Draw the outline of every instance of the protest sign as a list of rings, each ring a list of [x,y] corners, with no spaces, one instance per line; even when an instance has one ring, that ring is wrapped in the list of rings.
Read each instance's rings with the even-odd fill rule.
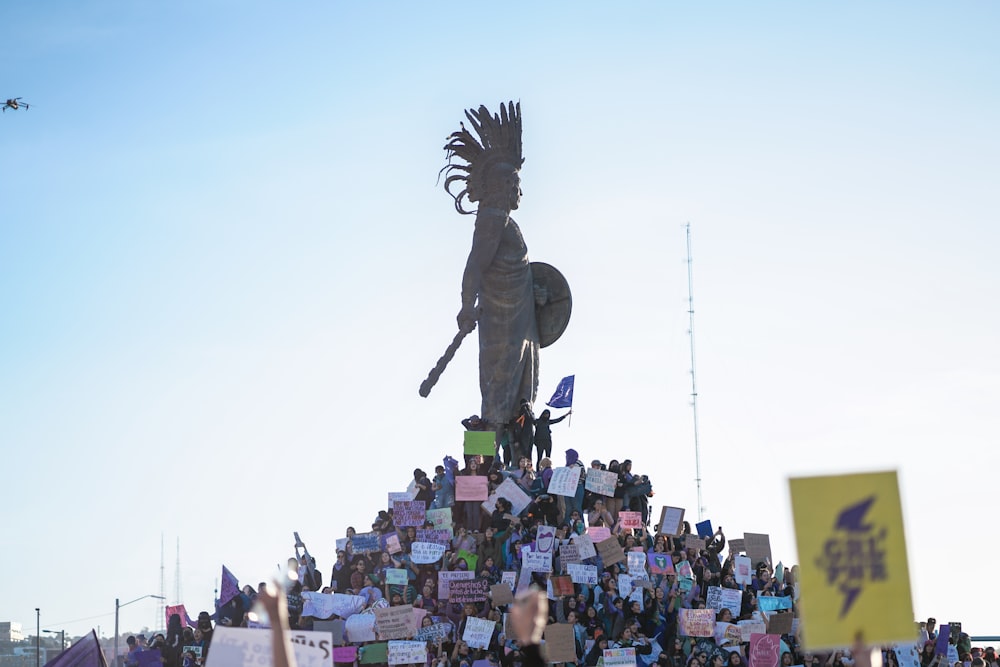
[[[686,535],[684,539],[684,549],[693,549],[700,554],[706,547],[706,541],[702,538],[691,535]]]
[[[745,553],[745,540],[741,538],[735,538],[728,541],[728,543],[730,552],[733,554]]]
[[[766,561],[770,567],[771,563],[772,565],[770,543],[768,534],[744,533],[744,540],[747,554],[755,565],[762,561]]]
[[[425,542],[434,544],[438,544],[449,547],[451,536],[448,531],[439,529],[430,529],[418,528],[416,531],[416,538],[415,542]]]
[[[495,446],[496,434],[494,431],[467,431],[464,432],[464,445],[463,449],[465,455],[474,455],[493,456],[496,452],[496,444]]]
[[[576,662],[580,659],[577,654],[576,643],[573,625],[568,623],[556,623],[546,626],[544,633],[545,646],[547,658],[550,663],[565,662]]]
[[[698,522],[695,526],[697,535],[703,538],[711,538],[714,533],[710,519],[705,521]]]
[[[682,635],[692,637],[714,637],[714,628],[716,615],[714,609],[689,609],[683,608],[679,610],[678,621],[678,632]]]
[[[778,667],[780,660],[780,639],[779,635],[759,634],[755,633],[751,635],[748,653],[748,667]]]
[[[493,605],[496,606],[512,603],[514,601],[513,594],[511,587],[506,583],[501,582],[497,584],[490,586],[490,595]]]
[[[391,665],[408,664],[422,664],[426,662],[427,658],[427,646],[426,642],[420,641],[389,641],[387,649],[387,664]]]
[[[398,527],[415,527],[424,526],[426,515],[426,503],[423,501],[395,501],[393,505],[393,523]]]
[[[504,571],[501,575],[501,583],[508,584],[512,591],[513,591],[516,585],[517,575],[517,571]]]
[[[455,478],[456,501],[485,501],[488,497],[488,477],[484,475],[457,475]]]
[[[447,508],[431,509],[425,511],[425,520],[430,523],[433,529],[440,530],[444,530],[450,536],[454,535],[452,526],[453,522],[452,511],[452,507],[445,507]]]
[[[414,640],[435,642],[440,641],[447,641],[453,628],[453,624],[446,622],[438,622],[430,625],[420,627],[414,637]]]
[[[206,659],[206,667],[267,667],[272,663],[271,630],[233,627],[218,625],[214,631],[211,650]],[[297,663],[303,667],[333,667],[333,648],[328,634],[302,631],[295,634],[310,637],[298,643],[293,641],[292,648]],[[158,651],[141,651],[155,655]]]
[[[542,524],[537,526],[536,533],[536,540],[532,550],[537,552],[548,553],[554,551],[556,527]]]
[[[349,642],[356,643],[375,641],[376,637],[374,630],[375,616],[370,613],[353,615],[345,621],[345,637]]]
[[[574,542],[565,541],[559,548],[558,556],[562,570],[566,572],[566,566],[573,563],[581,563],[582,560],[578,546]]]
[[[338,538],[335,540],[336,550],[339,551],[346,551],[348,540],[347,536],[343,538]]]
[[[486,601],[488,598],[489,584],[488,580],[481,578],[475,578],[464,580],[457,580],[450,582],[448,599],[450,603],[456,604],[474,603]]]
[[[763,596],[758,594],[758,606],[761,611],[766,612],[771,612],[781,610],[792,610],[792,601],[790,597],[786,596]]]
[[[353,663],[357,657],[357,651],[358,647],[354,645],[350,645],[346,646],[334,647],[333,652],[334,663]]]
[[[397,568],[387,568],[385,571],[385,582],[390,585],[406,585],[408,581],[407,571],[405,569]]]
[[[447,549],[445,545],[435,543],[419,542],[414,542],[411,546],[411,559],[414,564],[430,564],[435,563],[441,559]]]
[[[351,540],[352,552],[355,554],[373,553],[381,551],[379,536],[374,533],[357,533]]]
[[[766,634],[766,625],[764,621],[752,620],[739,620],[737,624],[741,632],[741,642],[749,642],[753,634]]]
[[[672,558],[670,554],[657,552],[650,552],[646,555],[650,574],[656,575],[675,574]]]
[[[590,538],[594,544],[611,538],[611,531],[609,527],[603,526],[589,526],[586,531],[586,533]]]
[[[440,599],[448,599],[450,594],[450,582],[458,580],[466,580],[475,578],[475,573],[468,571],[438,571],[438,593]]]
[[[394,532],[383,536],[384,550],[388,551],[391,554],[395,554],[401,552],[402,548],[400,544],[399,538],[397,533]]]
[[[920,667],[920,661],[919,654],[915,646],[911,644],[897,646],[893,648],[896,655],[899,667]]]
[[[301,595],[303,599],[303,615],[325,620],[335,615],[346,618],[363,610],[365,606],[365,597],[337,593],[331,594],[325,594],[308,591],[302,591]]]
[[[359,648],[359,664],[387,664],[388,657],[387,654],[388,646],[387,642],[380,642],[367,645]]]
[[[345,621],[340,619],[328,621],[315,620],[313,623],[313,630],[317,632],[329,632],[332,638],[332,641],[335,646],[339,646],[345,643],[344,633],[345,629]]]
[[[529,571],[536,572],[550,572],[552,569],[552,553],[541,553],[527,550],[522,548],[521,552],[522,560],[522,568]]]
[[[387,508],[393,508],[396,501],[412,501],[415,496],[415,492],[411,491],[405,491],[401,492],[388,492],[388,501]]]
[[[572,536],[571,541],[577,546],[579,553],[581,559],[585,560],[596,556],[596,551],[592,537],[589,532],[586,534],[577,534]],[[605,540],[610,534],[604,537]]]
[[[740,617],[742,602],[742,591],[735,589],[724,588],[716,586],[709,586],[706,599],[706,606],[718,612],[725,608],[730,610],[734,618]]]
[[[677,536],[682,533],[683,527],[684,508],[665,506],[662,509],[659,523],[658,534],[662,534],[672,536]]]
[[[554,468],[547,490],[549,494],[573,497],[576,493],[580,478],[581,473],[583,469],[578,465]]]
[[[684,592],[690,591],[692,589],[694,580],[692,568],[689,561],[683,560],[677,563],[675,567],[677,574],[677,580],[679,589]]]
[[[753,568],[751,559],[747,556],[736,556],[734,559],[734,579],[737,584],[748,585],[752,583]]]
[[[497,499],[502,497],[508,500],[512,506],[512,514],[518,515],[530,504],[531,500],[530,496],[511,478],[507,478],[490,494],[486,501],[480,504],[484,511],[490,514],[494,511]]]
[[[741,642],[741,634],[740,629],[737,624],[717,621],[715,627],[714,633],[716,644],[721,647],[728,645],[739,645]]]
[[[489,647],[495,627],[495,623],[493,620],[474,617],[467,617],[465,629],[462,638],[470,647],[485,649]]]
[[[623,549],[616,539],[612,537],[599,542],[595,546],[605,567],[607,567],[615,563],[625,561],[626,557]]]
[[[767,625],[767,630],[768,634],[782,635],[791,633],[794,617],[792,613],[775,613],[770,615]]]
[[[598,583],[598,569],[596,565],[570,564],[567,567],[567,571],[573,583],[595,585]]]
[[[642,526],[642,516],[641,512],[621,510],[618,515],[620,524],[623,529],[640,529]]]
[[[627,648],[603,649],[603,661],[604,667],[635,667],[636,663],[635,649],[631,647]]]
[[[375,612],[377,632],[380,640],[401,639],[410,638],[415,632],[412,605],[400,605],[393,607],[375,607]]]
[[[631,595],[633,590],[633,579],[630,575],[622,573],[617,575],[617,583],[619,595],[623,597],[627,597]]]
[[[627,565],[629,573],[634,575],[636,574],[645,575],[646,571],[646,567],[647,556],[645,552],[641,551],[631,551],[627,553]]]
[[[551,581],[553,593],[557,596],[562,597],[567,596],[571,596],[575,594],[574,583],[569,575],[558,575],[550,577],[549,581]]]
[[[171,615],[176,614],[180,617],[182,627],[190,627],[188,622],[189,617],[184,604],[180,604],[178,605],[166,605],[165,610],[166,624],[164,627],[169,624],[169,619]]]
[[[797,581],[801,586],[800,612],[804,644],[812,651],[851,645],[860,632],[868,645],[903,643],[913,639],[913,613],[902,512],[896,471],[791,479],[790,488],[800,570]]]
[[[592,468],[587,471],[587,476],[585,482],[585,489],[596,494],[607,497],[614,497],[618,479],[618,475],[611,471],[606,471]]]

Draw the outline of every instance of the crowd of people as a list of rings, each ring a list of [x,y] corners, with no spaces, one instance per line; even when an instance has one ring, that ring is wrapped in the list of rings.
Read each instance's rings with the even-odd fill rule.
[[[427,642],[427,667],[526,667],[532,663],[522,645],[505,630],[504,617],[511,603],[488,595],[484,600],[455,602],[440,593],[442,572],[469,571],[492,589],[498,584],[548,591],[547,623],[572,627],[576,660],[560,660],[575,667],[605,667],[605,649],[633,649],[636,667],[745,667],[750,643],[743,627],[780,635],[778,667],[856,667],[850,650],[811,655],[799,642],[797,567],[785,568],[766,559],[753,563],[751,573],[737,572],[737,563],[746,557],[741,549],[729,548],[722,528],[698,535],[686,521],[673,529],[653,523],[648,507],[653,488],[648,477],[634,473],[630,460],[592,461],[587,469],[574,449],[565,450],[565,468],[580,468],[577,493],[549,493],[553,472],[549,426],[559,421],[544,413],[539,419],[530,418],[535,434],[529,441],[512,429],[505,447],[498,447],[495,456],[466,455],[462,464],[446,456],[430,476],[419,468],[414,471],[409,496],[427,510],[450,510],[451,523],[443,526],[428,519],[421,525],[398,525],[393,505],[380,511],[365,534],[349,527],[339,543],[328,579],[314,557],[296,545],[292,584],[287,596],[290,629],[311,630],[317,622],[348,618],[349,614],[319,617],[309,613],[310,594],[352,596],[358,603],[351,613],[372,613],[377,609],[407,605],[422,611],[420,626],[448,629]],[[167,667],[194,667],[207,655],[212,635],[211,619],[226,626],[255,626],[251,607],[265,585],[247,586],[211,616],[203,612],[195,629],[172,624],[160,639],[174,654]],[[959,656],[957,667],[1000,667],[992,651],[974,656],[966,634],[958,633],[950,640]],[[930,622],[919,625],[919,667],[952,667],[934,650],[935,626]],[[459,476],[484,476],[493,511],[487,513],[482,500],[456,500]],[[617,542],[623,554],[643,553],[642,559],[610,558],[577,547],[593,535]],[[431,531],[439,535],[443,529],[447,537],[440,557],[435,562],[417,562],[413,549]],[[524,554],[538,551],[542,532],[547,536],[553,531],[550,571],[527,569]],[[492,621],[492,635],[485,646],[471,646],[465,637],[472,618]],[[586,488],[588,471],[614,472],[617,480],[613,493],[598,493]],[[688,610],[710,610],[710,635],[687,632],[684,620]],[[530,501],[516,512],[510,499],[495,494],[510,479]],[[596,567],[597,577],[586,581],[565,576],[574,564]],[[884,647],[884,658],[889,667],[902,667],[896,647]],[[538,460],[533,465],[531,454],[539,433],[543,434]],[[390,572],[405,572],[405,580],[389,582]],[[463,421],[467,429],[476,429],[475,418]],[[355,662],[365,662],[362,642]],[[638,524],[623,519],[640,515]]]

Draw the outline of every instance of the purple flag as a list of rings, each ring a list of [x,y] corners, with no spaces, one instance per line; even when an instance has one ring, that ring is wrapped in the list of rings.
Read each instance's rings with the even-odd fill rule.
[[[559,384],[552,397],[547,403],[548,406],[554,408],[572,408],[575,375],[571,375],[563,378]]]
[[[107,667],[107,662],[93,629],[89,634],[85,635],[56,657],[46,663],[45,667]]]
[[[936,655],[940,655],[947,656],[948,652],[949,639],[950,635],[950,624],[945,624],[938,627],[938,636],[936,641],[935,650]]]
[[[220,607],[226,604],[235,597],[239,595],[239,587],[238,582],[234,575],[223,565],[222,570],[222,581],[219,601],[218,606]]]

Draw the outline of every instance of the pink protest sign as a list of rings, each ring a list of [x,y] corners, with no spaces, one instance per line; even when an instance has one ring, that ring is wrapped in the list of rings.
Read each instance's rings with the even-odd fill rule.
[[[642,526],[642,517],[641,512],[631,511],[619,511],[619,517],[622,528],[629,529],[640,529]]]
[[[456,486],[455,488],[457,501],[486,501],[489,495],[488,484],[488,477],[477,475],[460,475],[455,477]]]
[[[335,663],[353,663],[357,656],[357,646],[351,645],[352,646],[334,647],[333,650],[333,659]]]
[[[781,640],[779,635],[761,634],[751,634],[748,658],[749,667],[778,667],[780,655],[780,644]]]

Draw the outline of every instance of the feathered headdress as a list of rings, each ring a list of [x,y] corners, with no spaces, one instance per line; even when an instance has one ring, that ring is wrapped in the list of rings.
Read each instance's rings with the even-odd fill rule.
[[[523,162],[522,152],[520,103],[510,103],[500,106],[500,114],[491,115],[485,106],[480,106],[478,110],[466,110],[465,115],[478,136],[478,140],[461,122],[461,130],[451,134],[445,147],[449,162],[440,172],[447,174],[444,187],[455,201],[456,210],[463,214],[475,213],[462,207],[463,198],[471,202],[478,202],[490,191],[489,176],[494,167],[500,164],[507,164],[517,170]],[[465,185],[458,194],[453,193],[451,185],[460,181]],[[466,164],[454,164],[450,161],[454,156],[464,160]]]

